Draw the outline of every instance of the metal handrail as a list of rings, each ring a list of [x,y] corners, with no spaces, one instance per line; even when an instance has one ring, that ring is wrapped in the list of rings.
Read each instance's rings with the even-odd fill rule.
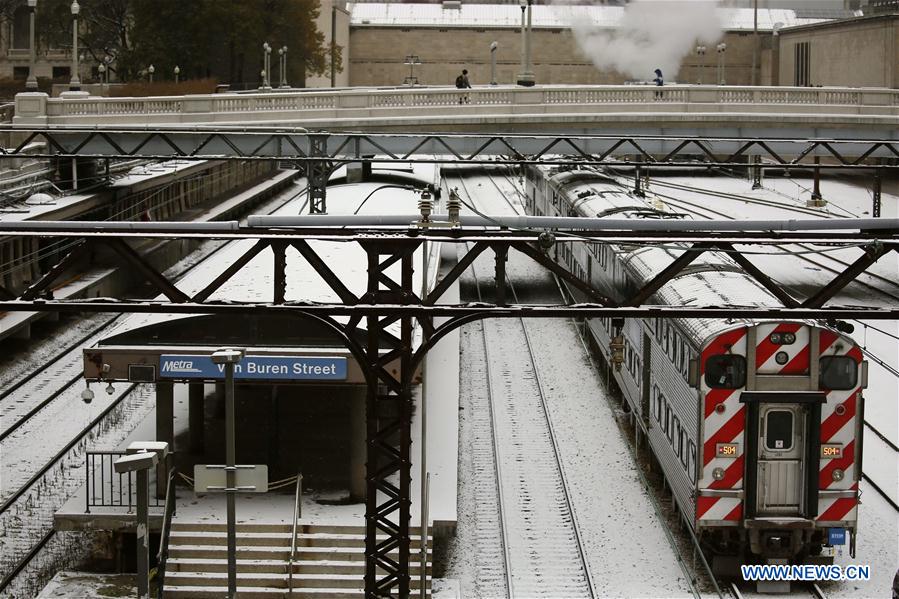
[[[301,510],[302,474],[298,473],[297,475],[295,491],[295,502],[292,529],[291,548],[288,563],[288,594],[292,596],[293,590],[293,575],[296,547],[297,524],[302,512]]]
[[[175,491],[175,477],[177,473],[177,469],[173,467],[169,474],[167,485],[165,505],[158,553],[157,554],[157,599],[163,599],[164,583],[170,533],[171,521],[176,512]]]

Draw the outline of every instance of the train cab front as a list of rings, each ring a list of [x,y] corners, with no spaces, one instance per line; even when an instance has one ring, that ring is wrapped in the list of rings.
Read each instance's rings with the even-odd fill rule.
[[[854,556],[861,455],[861,429],[866,368],[860,348],[849,338],[831,330],[806,323],[771,322],[739,326],[715,337],[704,346],[697,375],[705,417],[703,424],[703,466],[697,489],[697,529],[712,553],[715,570],[724,575],[739,575],[739,564],[830,564],[839,545],[848,542],[850,554]]]

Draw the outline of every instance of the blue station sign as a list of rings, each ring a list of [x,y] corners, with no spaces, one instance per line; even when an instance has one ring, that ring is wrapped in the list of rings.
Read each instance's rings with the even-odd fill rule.
[[[343,357],[279,356],[258,356],[248,355],[235,365],[234,375],[236,380],[320,380],[341,381],[347,379],[347,359]],[[192,355],[175,354],[160,356],[159,378],[172,379],[223,379],[225,366],[214,363],[209,355]]]

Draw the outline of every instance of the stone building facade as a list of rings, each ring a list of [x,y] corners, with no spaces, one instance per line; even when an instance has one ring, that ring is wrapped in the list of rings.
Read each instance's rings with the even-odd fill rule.
[[[899,88],[899,14],[885,14],[786,29],[779,34],[777,63],[781,85],[843,86]]]
[[[417,4],[362,3],[351,5],[349,82],[351,86],[401,85],[409,74],[409,66],[404,64],[406,56],[419,56],[423,63],[414,70],[421,85],[451,85],[462,68],[468,69],[472,83],[490,83],[490,43],[497,41],[497,82],[513,84],[520,69],[521,30],[520,13],[518,5],[477,5],[446,2],[442,5]],[[538,84],[622,84],[635,78],[618,72],[598,69],[580,48],[566,19],[551,6],[534,6],[534,24],[532,30],[533,68]],[[754,38],[752,27],[752,10],[731,9],[723,12],[725,28],[719,40],[707,45],[704,56],[692,51],[682,60],[678,73],[665,73],[666,82],[709,84],[722,81],[734,85],[751,85]],[[817,22],[823,19],[799,19],[793,10],[760,10],[757,68],[759,84],[772,84],[776,76],[772,73],[773,33],[776,27]],[[593,16],[599,25],[614,28],[624,8],[611,6],[595,6]],[[715,46],[722,41],[727,46],[720,57]],[[652,70],[648,69],[641,80],[652,80]],[[719,75],[719,60],[724,71]]]

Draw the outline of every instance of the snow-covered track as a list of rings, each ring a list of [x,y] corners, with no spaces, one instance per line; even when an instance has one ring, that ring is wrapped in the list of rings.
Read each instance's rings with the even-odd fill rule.
[[[485,358],[487,398],[493,443],[501,533],[506,574],[506,591],[509,597],[596,597],[570,496],[564,469],[526,323],[521,319],[489,319],[480,322]],[[471,268],[478,297],[482,299],[481,287],[483,279],[490,277],[493,271],[477,262]],[[514,284],[509,280],[510,289],[515,297]]]
[[[105,319],[91,325],[76,347],[68,347],[49,360],[48,369],[38,369],[23,375],[24,380],[8,386],[3,392],[5,399],[0,405],[5,427],[2,438],[9,445],[31,438],[48,441],[41,449],[53,452],[53,442],[65,444],[42,464],[35,459],[34,471],[28,479],[11,490],[6,476],[0,490],[0,597],[23,597],[36,595],[47,581],[48,564],[71,566],[73,557],[79,555],[79,537],[77,533],[56,534],[53,528],[53,514],[86,482],[83,473],[86,450],[96,447],[117,447],[147,415],[155,404],[152,386],[134,384],[117,386],[111,399],[97,398],[92,407],[103,410],[79,430],[69,430],[65,436],[48,434],[41,426],[41,420],[67,424],[71,429],[78,420],[73,414],[85,412],[80,400],[81,358],[80,347],[93,343],[115,319]],[[28,413],[12,424],[7,424],[7,402],[14,402],[25,393],[48,394],[47,386],[54,376],[63,378],[63,383],[28,409]],[[212,242],[188,256],[167,274],[181,277],[212,258],[226,242]],[[259,208],[272,213],[305,193],[301,191],[287,198],[276,199]],[[77,408],[67,416],[55,414],[48,417],[44,412],[58,401]],[[15,473],[21,479],[31,473],[19,467]],[[11,413],[22,413],[22,409],[9,408]]]
[[[3,424],[0,428],[0,443],[4,440],[79,381],[83,377],[82,347],[92,345],[113,322],[118,317],[111,317],[92,329],[90,333],[64,349],[48,362],[24,377],[0,395],[0,420]]]

